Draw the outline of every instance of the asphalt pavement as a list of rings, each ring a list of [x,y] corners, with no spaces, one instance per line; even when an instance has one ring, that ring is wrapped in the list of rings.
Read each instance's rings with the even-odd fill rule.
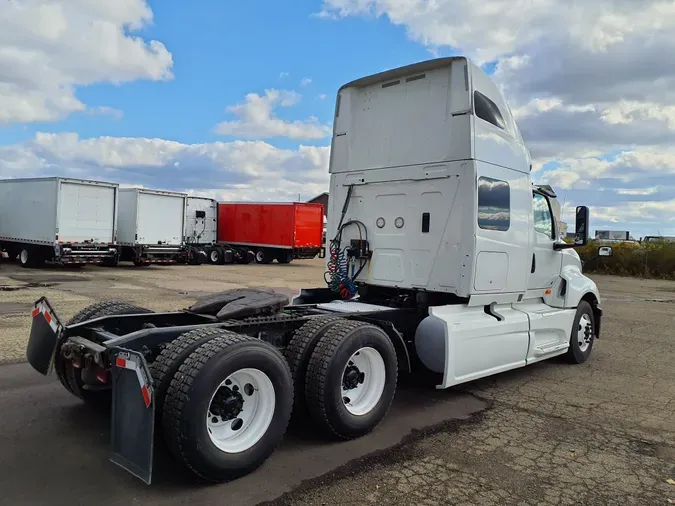
[[[307,426],[297,425],[290,429],[283,444],[262,467],[250,475],[230,483],[207,486],[194,480],[172,461],[161,445],[155,453],[156,468],[150,487],[109,461],[109,413],[98,412],[83,404],[67,392],[54,377],[44,378],[25,363],[0,366],[0,505],[58,505],[89,504],[102,506],[135,504],[154,505],[204,504],[253,505],[274,499],[310,480],[323,476],[365,456],[389,451],[425,435],[425,430],[437,430],[450,424],[471,423],[489,404],[468,394],[455,391],[436,392],[432,385],[405,385],[400,388],[393,406],[385,421],[374,433],[358,440],[338,443],[326,440]]]
[[[574,366],[555,359],[439,392],[424,379],[400,387],[393,408],[381,426],[371,435],[347,443],[328,442],[306,425],[290,429],[284,443],[260,470],[229,484],[203,485],[178,469],[162,447],[157,449],[153,484],[148,486],[109,462],[109,420],[105,413],[95,413],[65,391],[55,378],[43,378],[26,364],[0,365],[0,505],[52,505],[207,504],[288,506],[439,505],[649,506],[675,503],[675,282],[596,276],[605,309],[602,334],[586,364]],[[268,286],[291,291],[316,284],[324,268],[317,261],[290,266],[233,266],[208,266],[143,270],[94,268],[91,273],[72,273],[61,270],[26,273],[12,265],[3,265],[0,280],[0,362],[22,359],[30,325],[29,306],[39,295],[48,294],[63,320],[97,299],[112,298],[127,300],[161,311],[187,306],[198,292],[247,286]]]

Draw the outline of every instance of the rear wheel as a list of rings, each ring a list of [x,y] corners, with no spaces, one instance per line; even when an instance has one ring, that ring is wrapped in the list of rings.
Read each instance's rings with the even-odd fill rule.
[[[294,254],[292,250],[283,250],[279,252],[278,252],[276,257],[278,262],[281,264],[287,264],[291,263],[294,258]]]
[[[167,444],[172,455],[199,476],[209,481],[222,482],[239,477],[255,470],[272,454],[282,439],[287,427],[292,409],[292,378],[286,362],[278,350],[263,341],[221,330],[221,336],[204,343],[191,353],[179,368],[169,387],[164,404],[163,427]]]
[[[242,264],[249,264],[255,260],[255,255],[253,252],[246,250],[236,250],[234,254],[235,263]]]
[[[61,353],[61,345],[56,349],[54,369],[59,380],[68,391],[77,397],[87,402],[102,400],[106,401],[110,399],[110,390],[94,390],[85,387],[85,383],[82,377],[82,369],[74,367],[73,362],[63,357]],[[80,311],[68,321],[66,325],[72,325],[105,316],[146,313],[152,313],[152,310],[119,301],[103,301],[89,306]]]
[[[257,263],[264,264],[268,264],[270,263],[275,259],[271,251],[267,249],[260,248],[256,251],[255,255],[255,259]]]
[[[161,419],[165,397],[173,378],[180,366],[191,353],[204,343],[216,337],[222,336],[223,330],[219,328],[203,328],[187,332],[181,335],[173,341],[169,342],[162,350],[150,367],[151,374],[154,382],[156,405],[156,421],[161,422]]]
[[[219,247],[211,249],[209,256],[209,262],[212,264],[222,265],[224,262],[224,250]]]
[[[201,265],[202,261],[201,252],[200,250],[194,247],[190,247],[187,252],[187,263],[190,265]]]
[[[321,339],[329,328],[339,321],[344,321],[339,317],[316,317],[307,322],[294,333],[287,346],[284,352],[287,361],[292,375],[294,386],[294,409],[293,418],[299,419],[308,415],[307,404],[305,398],[305,388],[306,374],[309,361],[318,341]]]
[[[44,256],[40,253],[42,253],[39,248],[31,247],[26,246],[20,250],[19,255],[19,260],[22,267],[27,268],[39,267],[43,265],[45,261]]]
[[[342,320],[331,326],[319,340],[309,361],[305,383],[306,399],[310,415],[318,427],[343,439],[352,439],[365,435],[376,427],[388,412],[394,397],[397,382],[398,366],[396,351],[387,334],[380,328],[364,322]]]

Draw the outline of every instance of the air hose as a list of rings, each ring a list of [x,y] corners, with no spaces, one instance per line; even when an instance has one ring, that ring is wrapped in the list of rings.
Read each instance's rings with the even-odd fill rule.
[[[341,298],[346,299],[352,298],[356,295],[357,291],[355,280],[359,275],[368,261],[363,259],[357,272],[355,272],[354,258],[350,256],[350,247],[341,248],[342,231],[349,225],[354,225],[358,226],[361,239],[365,236],[367,242],[367,230],[364,224],[357,220],[351,220],[343,224],[353,189],[353,185],[350,185],[343,207],[335,238],[330,241],[329,250],[329,258],[327,264],[327,270],[324,276],[326,282],[329,288],[334,292],[339,293]],[[349,268],[350,264],[352,268],[352,276],[349,275]],[[363,235],[361,228],[363,226]]]

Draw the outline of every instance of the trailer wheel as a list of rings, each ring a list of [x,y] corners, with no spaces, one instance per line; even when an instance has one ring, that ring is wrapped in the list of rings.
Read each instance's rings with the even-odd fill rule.
[[[44,264],[45,260],[38,248],[25,247],[20,250],[19,257],[20,265],[25,268],[39,267]]]
[[[581,301],[578,306],[571,332],[569,348],[566,355],[568,360],[573,363],[580,364],[586,361],[591,353],[595,336],[595,318],[591,307],[589,303],[585,301]]]
[[[267,249],[261,248],[256,251],[255,256],[255,261],[260,264],[268,264],[270,263],[275,259],[271,251]]]
[[[58,346],[55,356],[54,369],[57,376],[63,386],[72,394],[87,402],[92,401],[96,401],[104,397],[109,398],[110,390],[95,391],[84,388],[84,382],[81,377],[81,371],[73,366],[71,361],[65,359],[60,352],[62,347]],[[149,309],[129,304],[121,301],[112,300],[95,303],[81,310],[68,321],[66,325],[72,325],[105,316],[141,313],[152,313],[153,311]]]
[[[166,440],[171,454],[200,477],[209,481],[222,482],[250,473],[261,465],[274,451],[282,439],[288,425],[293,405],[291,374],[287,364],[278,349],[263,341],[221,330],[221,336],[204,343],[189,355],[173,378],[164,402],[163,425]]]
[[[150,366],[150,369],[154,384],[156,404],[157,421],[160,422],[163,410],[163,406],[166,394],[173,378],[180,366],[189,355],[202,344],[223,334],[222,328],[202,328],[184,333],[174,340],[168,343]]]
[[[284,355],[289,365],[294,385],[294,401],[295,405],[293,417],[299,419],[308,415],[307,404],[305,398],[305,385],[306,373],[309,361],[317,343],[324,335],[329,328],[339,321],[344,321],[339,317],[317,317],[311,319],[296,331],[291,338],[284,352]]]
[[[398,366],[396,351],[387,334],[377,326],[359,321],[342,320],[331,326],[317,344],[310,359],[306,376],[306,399],[310,415],[319,428],[342,439],[352,439],[365,435],[376,427],[388,412],[394,397],[397,382]]]
[[[279,252],[278,251],[277,257],[276,255],[277,261],[281,264],[287,264],[291,263],[294,258],[294,254],[292,250],[283,250]]]

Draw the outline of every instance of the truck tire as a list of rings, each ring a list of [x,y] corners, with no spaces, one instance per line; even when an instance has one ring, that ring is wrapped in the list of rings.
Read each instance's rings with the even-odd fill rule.
[[[569,347],[566,356],[571,363],[580,364],[586,361],[592,350],[595,333],[595,319],[591,305],[585,301],[581,301],[578,306],[574,321],[572,326]]]
[[[79,370],[74,367],[71,362],[62,357],[59,346],[56,351],[55,357],[54,368],[57,376],[63,386],[72,394],[86,402],[95,401],[102,399],[109,399],[110,394],[110,390],[100,391],[96,391],[85,389]],[[68,321],[65,325],[72,325],[105,316],[141,313],[152,313],[153,311],[149,309],[129,304],[121,301],[112,300],[95,303],[81,310]]]
[[[248,250],[238,250],[234,252],[235,263],[240,264],[247,265],[255,260],[255,254]]]
[[[199,249],[194,247],[190,247],[187,252],[187,263],[190,265],[202,265],[202,259],[201,254]]]
[[[270,250],[263,248],[259,248],[255,253],[255,261],[260,264],[269,264],[274,260],[274,256]]]
[[[283,250],[278,252],[276,256],[277,260],[280,264],[287,264],[291,263],[294,258],[294,254],[292,250]]]
[[[338,321],[344,321],[339,317],[317,317],[311,319],[296,331],[291,338],[284,352],[284,355],[289,365],[294,385],[294,409],[293,418],[299,420],[308,416],[307,404],[305,398],[305,383],[306,373],[309,361],[317,343],[323,336],[328,329]]]
[[[211,264],[220,265],[224,264],[224,250],[219,247],[211,249],[209,256],[209,261]]]
[[[146,260],[133,260],[133,264],[137,267],[147,267],[151,265],[151,262]]]
[[[272,454],[282,440],[290,419],[293,402],[291,373],[285,360],[277,349],[263,341],[222,330],[221,336],[204,343],[188,356],[174,376],[165,398],[162,424],[169,451],[175,458],[201,478],[213,482],[221,482],[237,478],[255,470]]]
[[[379,424],[389,410],[395,394],[398,371],[397,355],[394,346],[385,332],[377,326],[359,321],[342,320],[332,325],[319,340],[312,354],[307,368],[305,388],[307,406],[314,423],[325,432],[343,439],[353,439],[367,434]]]
[[[40,248],[24,246],[20,251],[18,256],[19,256],[20,265],[25,268],[33,268],[43,266],[45,259],[41,253]]]
[[[174,376],[185,359],[196,349],[204,343],[223,334],[222,328],[202,328],[184,333],[174,340],[168,343],[150,366],[151,375],[154,381],[154,385],[156,408],[156,419],[159,425],[160,425],[165,397]]]

